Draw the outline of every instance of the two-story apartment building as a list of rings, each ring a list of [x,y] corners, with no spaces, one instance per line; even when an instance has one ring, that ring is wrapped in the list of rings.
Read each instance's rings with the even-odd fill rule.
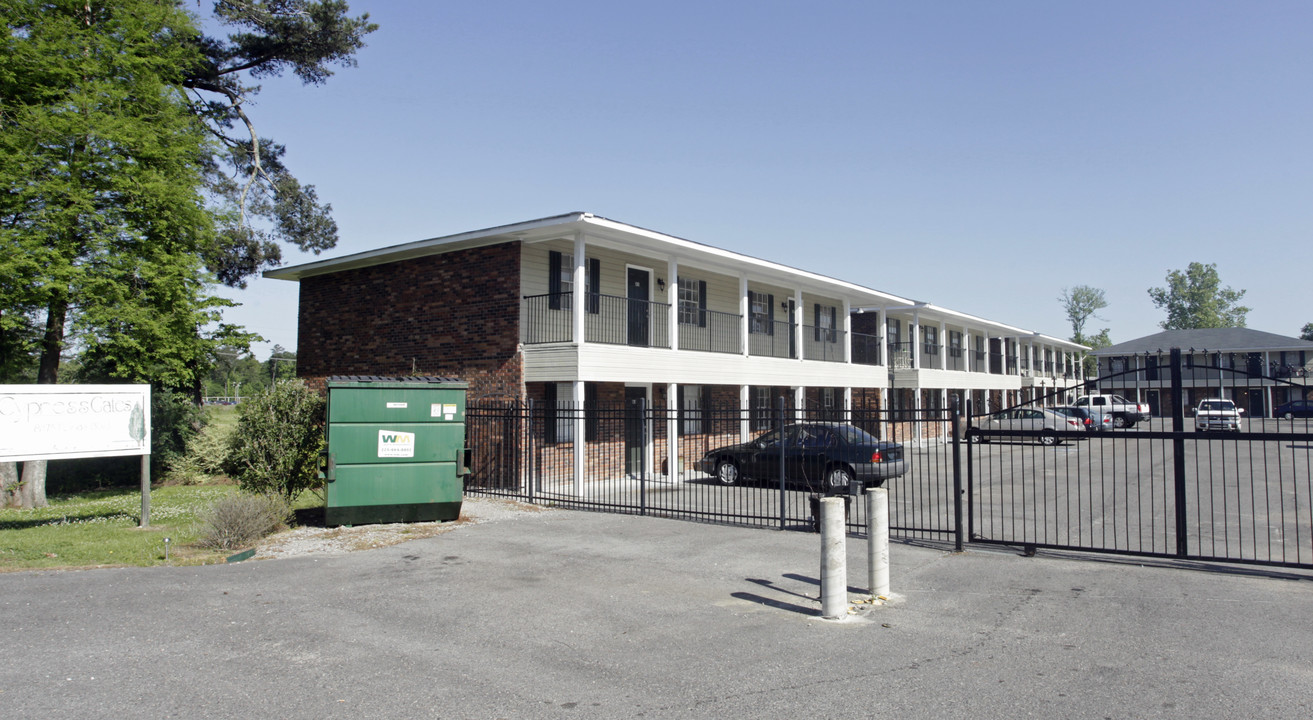
[[[1201,399],[1222,397],[1233,400],[1252,417],[1267,417],[1274,407],[1289,401],[1306,399],[1309,394],[1309,376],[1313,374],[1313,342],[1246,328],[1214,328],[1165,331],[1120,343],[1093,352],[1099,363],[1100,388],[1149,405],[1154,415],[1170,415],[1170,408],[1162,406],[1169,354],[1172,347],[1182,350],[1184,367],[1182,373],[1183,400],[1187,409],[1195,407]]]
[[[506,398],[546,407],[583,407],[643,402],[649,407],[677,408],[693,418],[701,407],[769,408],[783,395],[791,408],[821,408],[837,413],[853,408],[912,409],[945,407],[949,392],[974,393],[979,407],[1020,400],[1035,389],[1061,386],[1079,364],[1081,346],[844,281],[583,213],[573,213],[411,243],[269,271],[265,276],[300,282],[298,373],[314,385],[330,376],[431,374],[458,377],[470,383],[470,399]],[[546,433],[553,444],[570,445],[578,478],[587,467],[585,418],[564,414]],[[650,464],[682,475],[697,458],[681,456],[679,442],[690,428],[669,427],[661,434],[670,440],[647,449]],[[746,438],[754,429],[749,411],[731,434]]]

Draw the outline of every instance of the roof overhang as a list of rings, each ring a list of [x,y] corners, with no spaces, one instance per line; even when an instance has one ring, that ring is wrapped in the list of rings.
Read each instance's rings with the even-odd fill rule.
[[[849,282],[599,217],[590,213],[576,212],[535,220],[434,238],[357,253],[351,255],[265,271],[263,277],[292,281],[460,250],[515,241],[532,243],[575,238],[582,235],[586,244],[696,265],[701,268],[734,276],[742,274],[756,281],[847,298],[852,305],[913,306],[915,301]]]

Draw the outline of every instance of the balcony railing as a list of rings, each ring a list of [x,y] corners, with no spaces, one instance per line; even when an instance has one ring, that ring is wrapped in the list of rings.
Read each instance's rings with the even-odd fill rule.
[[[913,345],[911,342],[901,343],[891,342],[887,344],[891,368],[896,370],[913,368]]]
[[[737,354],[741,352],[741,315],[704,310],[698,313],[699,324],[681,323],[678,329],[679,350],[691,350]]]
[[[559,293],[543,295],[527,296],[523,299],[525,311],[525,326],[523,330],[523,343],[534,344],[572,341],[573,326],[571,309],[573,296],[569,294]]]
[[[873,365],[879,365],[881,361],[881,353],[882,337],[858,333],[851,333],[852,350],[851,359],[854,364]]]
[[[588,342],[662,348],[669,348],[668,314],[670,305],[607,295],[590,294],[585,297],[585,337]],[[525,345],[573,341],[573,295],[568,292],[524,297],[525,325],[523,335]]]
[[[955,371],[966,371],[966,364],[962,348],[958,347],[950,347],[946,358],[945,369]]]
[[[777,321],[767,321],[754,331],[749,334],[749,355],[784,358],[796,358],[795,340],[792,323]]]
[[[803,359],[830,362],[844,362],[845,358],[844,348],[845,332],[837,329],[803,325]]]
[[[589,298],[590,311],[585,319],[586,341],[595,343],[627,345],[638,347],[670,348],[668,322],[670,305],[666,304],[607,295],[594,295]]]

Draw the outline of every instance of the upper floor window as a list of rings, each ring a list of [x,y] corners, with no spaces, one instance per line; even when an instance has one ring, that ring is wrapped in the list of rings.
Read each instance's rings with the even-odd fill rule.
[[[678,307],[679,321],[681,324],[706,326],[706,282],[694,279],[679,277],[678,282]]]
[[[821,342],[836,343],[837,339],[836,325],[837,321],[837,308],[833,306],[823,306],[819,304],[814,304],[815,341]]]
[[[749,291],[750,327],[750,332],[760,334],[774,334],[774,317],[773,298],[771,294]]]

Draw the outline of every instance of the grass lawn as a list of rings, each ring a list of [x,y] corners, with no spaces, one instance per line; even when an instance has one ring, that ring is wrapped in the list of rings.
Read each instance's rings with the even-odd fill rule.
[[[234,551],[217,551],[195,546],[206,514],[216,500],[239,491],[234,485],[159,486],[152,490],[150,507],[151,527],[138,528],[142,498],[138,489],[118,488],[50,498],[49,507],[30,510],[0,509],[0,571],[117,566],[149,566],[165,564],[164,537],[170,538],[169,565],[191,565],[221,562]],[[309,508],[323,503],[314,493],[306,493],[295,504],[295,508]]]

